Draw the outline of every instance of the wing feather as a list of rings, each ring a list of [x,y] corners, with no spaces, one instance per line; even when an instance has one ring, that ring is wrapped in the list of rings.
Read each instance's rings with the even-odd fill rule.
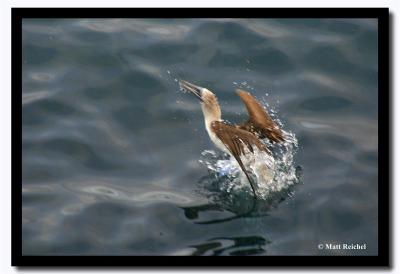
[[[267,138],[273,142],[280,142],[284,141],[283,132],[279,127],[273,120],[267,112],[262,106],[250,93],[243,90],[238,89],[237,93],[245,105],[249,115],[249,119],[245,122],[239,125],[238,124],[238,128],[251,132],[258,135],[262,139]]]

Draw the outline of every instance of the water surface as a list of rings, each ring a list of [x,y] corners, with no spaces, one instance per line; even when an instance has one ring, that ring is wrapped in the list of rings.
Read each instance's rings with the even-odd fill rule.
[[[23,255],[377,255],[377,192],[378,186],[377,153],[378,138],[377,125],[378,110],[377,63],[377,21],[362,19],[269,19],[170,20],[162,19],[64,19],[55,20],[23,19],[23,70],[22,135]],[[301,182],[253,205],[250,192],[228,192],[200,160],[204,159],[201,152],[215,150],[204,128],[201,111],[196,99],[179,91],[177,79],[185,79],[213,90],[218,96],[225,119],[236,123],[246,118],[246,111],[234,91],[237,87],[246,89],[268,104],[282,123],[284,129],[295,134],[299,145],[293,161],[302,169]],[[367,243],[367,250],[333,250],[317,249],[320,243]]]

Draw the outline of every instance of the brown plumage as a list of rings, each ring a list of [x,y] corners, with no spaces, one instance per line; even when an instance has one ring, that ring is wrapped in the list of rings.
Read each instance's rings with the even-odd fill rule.
[[[245,105],[249,115],[249,119],[245,122],[236,126],[239,128],[251,132],[258,135],[258,137],[262,139],[267,138],[273,142],[280,142],[284,141],[283,133],[276,123],[272,119],[267,112],[262,106],[250,93],[243,90],[237,89],[237,93]]]
[[[224,122],[220,121],[213,121],[211,124],[211,129],[222,142],[228,149],[232,154],[239,155],[245,153],[246,146],[248,150],[253,153],[254,150],[253,147],[257,147],[261,151],[266,152],[264,153],[270,154],[270,152],[264,143],[263,143],[253,134],[245,130],[237,128]]]

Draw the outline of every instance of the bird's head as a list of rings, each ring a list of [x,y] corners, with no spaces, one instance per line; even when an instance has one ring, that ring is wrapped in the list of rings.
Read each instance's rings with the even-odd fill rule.
[[[216,95],[208,89],[201,87],[195,85],[183,80],[180,80],[179,83],[180,84],[180,88],[189,92],[197,97],[200,101],[201,106],[205,117],[210,119],[213,120],[220,120],[221,118],[221,112],[219,104]]]

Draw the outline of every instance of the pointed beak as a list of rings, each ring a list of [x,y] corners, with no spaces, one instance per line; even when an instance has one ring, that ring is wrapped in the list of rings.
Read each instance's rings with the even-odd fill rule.
[[[203,101],[202,96],[202,89],[204,88],[195,85],[183,80],[180,80],[179,82],[180,88],[190,92],[196,96],[200,101]]]

